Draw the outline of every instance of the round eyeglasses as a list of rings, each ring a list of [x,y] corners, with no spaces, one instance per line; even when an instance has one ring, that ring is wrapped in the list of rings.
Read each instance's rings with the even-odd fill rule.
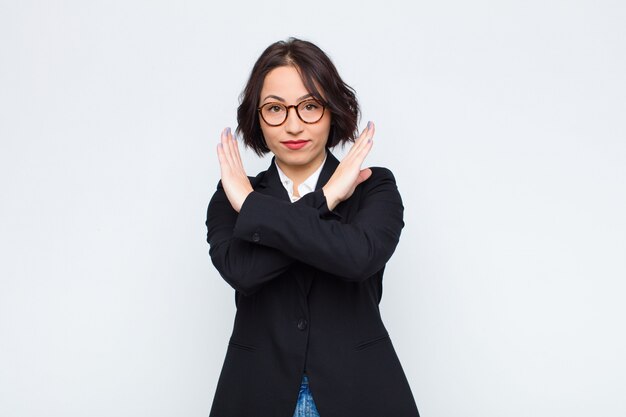
[[[326,106],[316,100],[310,99],[301,102],[296,105],[291,105],[287,106],[281,103],[275,102],[267,103],[258,108],[259,113],[264,121],[271,126],[281,126],[287,119],[290,108],[295,108],[296,114],[304,123],[311,124],[318,122],[323,117]]]

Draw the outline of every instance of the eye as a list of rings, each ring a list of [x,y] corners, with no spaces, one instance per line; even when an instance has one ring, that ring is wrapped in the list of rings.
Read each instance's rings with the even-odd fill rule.
[[[315,101],[308,101],[302,104],[302,108],[307,111],[313,111],[319,109],[321,106]]]
[[[266,106],[266,108],[268,112],[277,113],[283,111],[284,111],[282,106],[274,104],[275,105]]]

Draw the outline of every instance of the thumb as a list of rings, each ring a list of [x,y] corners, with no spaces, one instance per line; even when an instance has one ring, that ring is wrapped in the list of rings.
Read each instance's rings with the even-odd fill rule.
[[[359,185],[361,183],[365,181],[370,177],[372,173],[371,169],[367,168],[361,170],[357,178],[356,183],[355,185]]]

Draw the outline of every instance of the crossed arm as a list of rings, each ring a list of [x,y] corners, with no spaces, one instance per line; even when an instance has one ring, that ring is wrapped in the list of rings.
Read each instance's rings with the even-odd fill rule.
[[[373,143],[372,141],[375,129],[374,124],[370,122],[367,129],[363,131],[350,150],[341,162],[332,176],[323,188],[329,209],[332,210],[339,203],[349,198],[359,184],[369,178],[372,172],[369,168],[361,169],[364,160],[371,149]],[[220,165],[221,179],[226,195],[234,210],[239,212],[245,199],[253,190],[242,163],[237,142],[228,128],[222,134],[220,143],[218,145],[218,157]]]
[[[361,169],[361,165],[371,146],[372,131],[365,130],[326,185],[320,190],[307,194],[293,204],[254,191],[243,169],[236,142],[225,133],[218,148],[222,179],[209,205],[207,216],[208,239],[212,261],[220,273],[231,286],[244,294],[252,294],[268,281],[280,275],[296,261],[303,262],[343,279],[357,282],[367,278],[382,268],[395,250],[403,224],[403,207],[392,173],[385,169]],[[342,223],[330,210],[353,194],[357,185],[361,185],[359,209],[349,223]]]

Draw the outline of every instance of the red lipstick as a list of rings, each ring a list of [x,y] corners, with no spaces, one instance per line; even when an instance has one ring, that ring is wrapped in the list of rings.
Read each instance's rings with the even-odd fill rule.
[[[292,150],[296,150],[300,149],[305,146],[308,142],[307,140],[290,140],[292,141],[288,141],[280,142],[283,144],[288,148]]]

